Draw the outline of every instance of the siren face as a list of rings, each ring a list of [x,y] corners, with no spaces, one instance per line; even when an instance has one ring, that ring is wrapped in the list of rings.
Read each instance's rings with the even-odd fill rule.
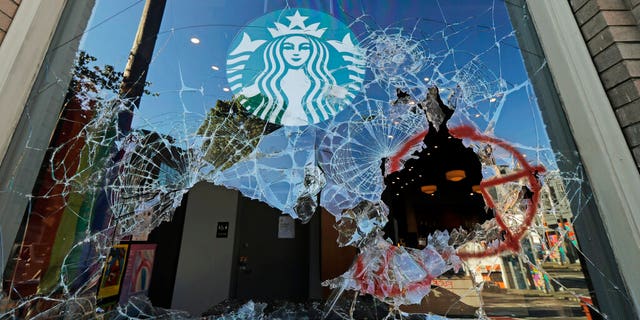
[[[361,91],[365,73],[365,62],[364,53],[350,29],[340,21],[330,15],[309,9],[298,8],[275,11],[258,18],[242,29],[230,45],[227,60],[227,78],[231,90],[242,106],[253,115],[273,124],[288,126],[301,126],[319,123],[333,118],[344,109],[352,104]]]
[[[308,61],[310,53],[310,41],[301,36],[292,36],[284,41],[282,54],[284,59],[290,66],[294,68],[298,68],[305,64]]]

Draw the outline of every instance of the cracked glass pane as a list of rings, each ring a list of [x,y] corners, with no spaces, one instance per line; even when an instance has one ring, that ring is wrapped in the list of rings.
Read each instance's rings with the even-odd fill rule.
[[[313,227],[313,218],[327,220],[335,230],[319,231],[316,237],[331,237],[332,246],[357,248],[340,274],[315,281],[333,290],[331,295],[300,297],[296,302],[237,299],[232,293],[223,301],[213,301],[204,315],[215,319],[336,318],[434,319],[499,317],[584,319],[606,315],[594,301],[609,290],[629,301],[623,288],[593,261],[598,252],[581,247],[579,225],[589,224],[594,201],[580,163],[551,147],[531,77],[546,71],[546,61],[526,67],[528,53],[519,43],[517,27],[530,18],[519,2],[434,0],[387,2],[353,1],[96,1],[89,22],[80,34],[63,34],[61,43],[50,49],[74,57],[65,77],[52,71],[46,60],[42,72],[50,80],[33,89],[26,113],[35,108],[45,87],[57,91],[55,131],[45,133],[27,119],[28,134],[47,136],[48,145],[38,146],[28,138],[23,150],[36,150],[39,158],[21,160],[33,174],[31,187],[21,189],[10,181],[26,181],[25,172],[15,172],[0,187],[1,196],[25,204],[12,207],[23,221],[15,240],[3,235],[2,243],[14,243],[6,255],[0,318],[181,318],[200,317],[158,302],[152,292],[163,273],[155,273],[163,246],[155,237],[158,230],[183,220],[191,189],[201,180],[233,190]],[[252,258],[238,253],[241,240],[236,241],[230,277],[256,272]],[[234,237],[235,224],[210,225],[217,238]],[[321,269],[338,257],[307,260]],[[585,270],[605,281],[596,290]],[[172,237],[179,245],[185,228]],[[212,215],[219,204],[211,200]]]

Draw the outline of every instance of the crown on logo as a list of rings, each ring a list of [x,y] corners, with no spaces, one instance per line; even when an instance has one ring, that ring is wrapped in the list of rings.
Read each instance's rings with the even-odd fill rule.
[[[291,22],[288,27],[276,21],[274,24],[276,28],[268,28],[268,30],[272,36],[272,37],[276,38],[277,37],[298,34],[310,35],[318,38],[321,37],[326,30],[326,28],[318,29],[319,23],[315,23],[308,26],[305,25],[304,22],[309,17],[301,16],[298,10],[294,15],[285,17]]]

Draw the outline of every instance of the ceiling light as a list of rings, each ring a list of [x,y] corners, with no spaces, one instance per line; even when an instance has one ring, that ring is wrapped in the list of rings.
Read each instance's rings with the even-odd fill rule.
[[[447,172],[446,173],[446,179],[450,181],[457,182],[462,180],[467,177],[464,170],[451,170]]]
[[[200,39],[196,37],[192,37],[191,39],[190,37],[190,42],[193,44],[200,44]]]
[[[219,67],[215,65],[212,65],[211,68],[212,70],[217,71],[219,70]]]
[[[435,185],[424,185],[426,186],[422,186],[421,189],[422,192],[428,194],[433,194],[436,190],[437,192],[437,186]]]

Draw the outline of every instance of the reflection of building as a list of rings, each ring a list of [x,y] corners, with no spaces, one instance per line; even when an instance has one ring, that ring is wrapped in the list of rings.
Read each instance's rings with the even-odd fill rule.
[[[518,289],[529,289],[545,291],[552,291],[553,287],[536,266],[551,262],[560,264],[573,263],[577,261],[577,251],[574,247],[577,243],[572,227],[572,213],[562,177],[557,170],[549,172],[544,175],[537,213],[528,232],[521,241],[523,253],[532,264],[527,263],[523,257],[517,255],[500,258],[474,259],[469,265],[482,275],[482,279],[493,285],[503,288]],[[498,203],[506,203],[513,202],[512,206],[503,208],[507,217],[511,217],[515,221],[520,221],[524,215],[525,206],[520,199],[520,205],[508,199],[519,199],[523,197],[520,186],[500,185],[488,191],[496,199],[506,199]],[[495,170],[496,174],[505,175],[513,174],[514,170],[507,165],[496,165]]]
[[[558,171],[554,170],[545,174],[541,192],[539,207],[538,211],[541,215],[541,222],[551,228],[557,225],[557,220],[570,220],[572,216],[569,200],[568,196],[566,192],[564,182]]]
[[[565,184],[559,172],[556,170],[550,172],[545,175],[540,198],[538,214],[536,221],[536,228],[532,229],[536,232],[537,239],[531,241],[541,246],[544,251],[536,257],[539,260],[548,260],[561,263],[572,263],[577,261],[577,241],[573,229],[572,222],[573,215],[571,211],[569,199],[565,189]]]

